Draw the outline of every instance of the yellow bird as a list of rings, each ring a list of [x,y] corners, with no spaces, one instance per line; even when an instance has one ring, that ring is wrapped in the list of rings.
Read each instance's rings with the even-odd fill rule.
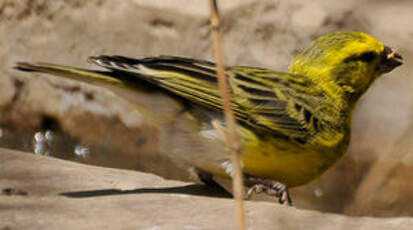
[[[352,114],[357,101],[379,76],[392,70],[402,64],[402,57],[397,53],[372,36],[359,32],[335,32],[323,36],[314,41],[306,50],[295,58],[290,65],[287,73],[256,67],[236,66],[226,67],[226,72],[231,92],[232,108],[239,125],[242,147],[242,168],[248,185],[254,185],[248,194],[264,192],[277,196],[280,203],[292,204],[287,188],[305,184],[317,178],[342,157],[349,145]],[[207,113],[221,114],[222,110],[222,102],[216,76],[216,66],[213,62],[170,56],[165,56],[136,59],[120,56],[103,56],[90,57],[89,61],[107,69],[107,72],[88,70],[46,63],[18,63],[16,68],[22,70],[45,72],[82,80],[97,80],[121,87],[132,88],[142,79],[173,93]],[[210,165],[193,163],[200,171],[223,177],[229,177],[232,169],[228,154],[222,159],[210,159]],[[211,122],[212,118],[205,120],[205,116],[201,116],[202,122]]]

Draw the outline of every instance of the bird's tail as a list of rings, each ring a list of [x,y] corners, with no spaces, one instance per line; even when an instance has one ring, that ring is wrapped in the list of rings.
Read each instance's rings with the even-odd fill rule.
[[[79,68],[72,67],[61,65],[46,63],[35,63],[21,62],[17,62],[14,68],[22,71],[46,73],[61,77],[100,85],[101,84],[105,84],[124,88],[129,86],[125,80],[120,78],[114,74],[109,73],[111,72],[104,71],[90,70]]]
[[[94,84],[99,83],[103,83],[106,85],[118,86],[124,88],[133,88],[145,81],[153,84],[191,100],[205,99],[215,105],[219,98],[217,87],[217,80],[215,76],[215,64],[210,62],[179,57],[165,56],[137,59],[120,56],[110,56],[102,55],[88,58],[89,62],[106,69],[105,71],[92,70],[48,63],[38,63],[18,62],[14,68],[19,70],[46,73],[65,78],[78,80]],[[198,95],[201,89],[206,92],[202,95]]]
[[[137,59],[120,56],[110,56],[102,55],[89,58],[89,62],[113,71],[117,71],[129,74],[131,76],[142,79],[167,90],[185,99],[201,105],[209,107],[215,110],[221,110],[222,106],[219,89],[217,85],[216,70],[215,64],[211,62],[187,58],[171,56],[162,56]]]

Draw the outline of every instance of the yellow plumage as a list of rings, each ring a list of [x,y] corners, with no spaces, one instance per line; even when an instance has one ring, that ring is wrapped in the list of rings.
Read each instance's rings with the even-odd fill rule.
[[[234,113],[240,125],[243,170],[246,175],[258,178],[276,180],[290,187],[304,184],[318,177],[336,162],[346,151],[350,138],[350,128],[352,112],[356,102],[378,76],[390,71],[401,64],[401,57],[376,39],[366,34],[357,32],[337,32],[320,37],[307,49],[293,60],[288,73],[259,68],[240,66],[227,67],[226,71],[230,87]],[[90,61],[109,70],[108,72],[85,70],[51,64],[40,64],[18,63],[17,69],[45,72],[86,81],[102,81],[121,87],[133,88],[137,79],[143,79],[163,88],[207,111],[221,112],[222,102],[217,84],[215,64],[210,62],[177,57],[162,56],[153,58],[135,59],[118,56],[99,56],[90,58]],[[228,169],[222,162],[210,162],[215,167],[194,164],[195,166],[210,173],[228,177],[227,173]],[[202,120],[209,123],[212,120]]]

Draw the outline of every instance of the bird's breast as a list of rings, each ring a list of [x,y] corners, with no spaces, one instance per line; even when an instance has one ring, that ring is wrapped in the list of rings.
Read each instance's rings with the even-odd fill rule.
[[[242,160],[244,172],[252,176],[276,180],[292,187],[305,184],[317,178],[321,175],[336,162],[345,152],[348,146],[349,134],[345,133],[338,133],[329,139],[320,138],[312,143],[303,145],[289,141],[284,140],[280,140],[276,138],[269,138],[258,140],[245,139]]]

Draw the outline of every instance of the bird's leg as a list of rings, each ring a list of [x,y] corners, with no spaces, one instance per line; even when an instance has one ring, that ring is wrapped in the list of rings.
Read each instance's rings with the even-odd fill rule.
[[[292,206],[292,202],[287,186],[277,181],[267,179],[263,179],[250,176],[246,175],[248,176],[245,176],[247,180],[256,183],[248,190],[247,195],[247,199],[250,199],[254,194],[265,193],[268,195],[273,196],[277,198],[279,203],[284,205],[291,206]]]
[[[247,191],[247,199],[250,199],[254,194],[265,193],[268,195],[273,196],[277,198],[279,203],[288,206],[292,206],[292,201],[289,192],[288,187],[280,182],[272,180],[264,179],[259,178],[247,175],[243,175],[247,180],[256,183]],[[227,141],[228,140],[228,136],[225,129],[217,120],[213,120],[212,123],[213,126],[217,131],[221,138]]]

